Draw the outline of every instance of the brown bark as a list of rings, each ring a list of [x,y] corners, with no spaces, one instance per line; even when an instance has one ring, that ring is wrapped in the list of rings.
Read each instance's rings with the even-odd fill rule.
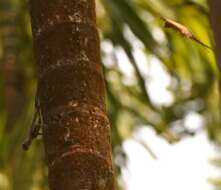
[[[49,173],[49,185],[51,190],[114,190],[114,179],[111,155],[110,132],[110,127],[105,108],[105,100],[104,83],[100,58],[99,38],[96,26],[95,5],[94,0],[30,0],[30,8],[34,41],[34,50],[36,61],[38,65],[38,74],[39,78],[38,89],[38,97],[40,101],[44,124],[43,131],[46,158],[47,158]]]
[[[219,72],[221,77],[221,0],[209,0],[208,3],[209,1],[210,10],[211,22],[214,34],[215,41],[215,45],[216,45],[215,49],[217,60]],[[221,88],[221,78],[220,79],[220,90]]]

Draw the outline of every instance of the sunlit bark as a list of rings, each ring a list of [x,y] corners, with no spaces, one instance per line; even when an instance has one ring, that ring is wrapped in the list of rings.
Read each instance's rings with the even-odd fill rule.
[[[105,101],[104,83],[100,58],[99,38],[96,26],[95,5],[94,0],[30,0],[30,7],[34,44],[35,59],[38,65],[38,97],[40,101],[44,124],[43,133],[45,152],[48,164],[49,174],[49,185],[51,190],[114,190],[114,181],[111,155],[110,132],[110,127],[106,112]]]

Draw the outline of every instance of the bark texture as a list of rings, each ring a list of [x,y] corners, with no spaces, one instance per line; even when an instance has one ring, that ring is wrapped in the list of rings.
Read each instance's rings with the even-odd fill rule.
[[[221,0],[209,0],[208,3],[209,1],[210,10],[211,22],[214,34],[216,46],[215,48],[216,54],[218,65],[220,76],[221,77]],[[221,88],[221,79],[220,80],[220,90]]]
[[[95,4],[94,0],[30,0],[30,7],[34,44],[34,48],[35,58],[38,65],[38,94],[40,102],[44,125],[43,130],[43,134],[45,149],[49,172],[49,185],[51,190],[114,190],[114,179],[111,155],[110,132],[110,127],[105,108],[105,96],[104,83],[100,58],[99,38],[96,26]]]

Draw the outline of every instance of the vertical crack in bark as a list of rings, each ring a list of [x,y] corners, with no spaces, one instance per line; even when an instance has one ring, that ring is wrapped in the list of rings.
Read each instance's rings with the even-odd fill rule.
[[[95,5],[94,0],[31,0],[30,3],[35,56],[38,67],[38,73],[39,79],[38,88],[39,96],[44,123],[43,134],[46,156],[49,168],[49,184],[51,190],[59,190],[63,189],[68,190],[114,190],[114,178],[112,164],[110,137],[111,130],[105,107],[105,100],[104,83],[100,58],[99,36],[96,28]]]

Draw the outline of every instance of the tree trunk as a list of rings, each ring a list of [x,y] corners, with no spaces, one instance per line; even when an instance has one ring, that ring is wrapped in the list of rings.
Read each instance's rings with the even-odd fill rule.
[[[209,0],[210,12],[211,18],[211,22],[214,34],[216,46],[215,49],[217,60],[219,72],[221,77],[221,0]],[[220,90],[221,88],[221,78],[220,79]]]
[[[34,48],[35,58],[38,65],[38,97],[40,102],[44,125],[43,130],[43,136],[46,156],[48,164],[49,174],[49,185],[51,190],[114,190],[114,178],[112,165],[110,137],[111,132],[108,118],[106,113],[105,100],[104,83],[100,58],[99,38],[96,26],[95,4],[94,0],[30,0],[30,8],[34,41]]]

